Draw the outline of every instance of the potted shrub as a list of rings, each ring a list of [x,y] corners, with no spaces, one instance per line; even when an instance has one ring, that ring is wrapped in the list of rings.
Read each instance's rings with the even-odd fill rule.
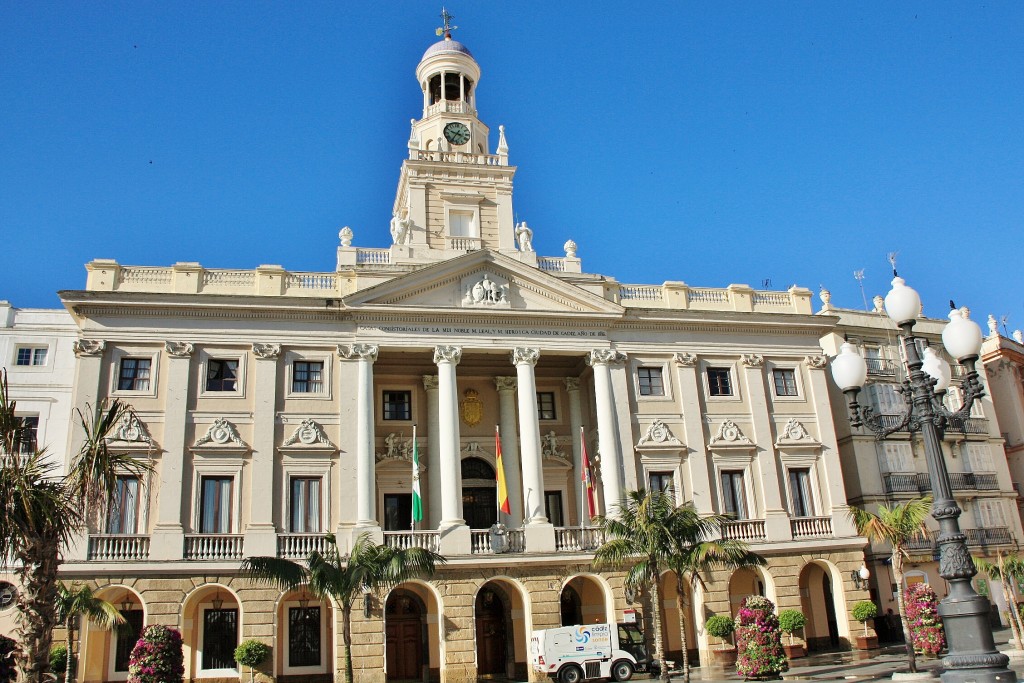
[[[914,650],[918,653],[930,657],[937,657],[945,646],[943,626],[937,612],[938,597],[934,590],[928,585],[923,583],[909,585],[904,594],[907,613]]]
[[[778,679],[780,673],[788,670],[789,666],[781,641],[781,633],[774,603],[762,596],[749,596],[743,600],[739,611],[736,628],[737,673],[749,680],[754,679],[761,680]]]
[[[731,666],[735,664],[737,656],[736,649],[727,640],[735,630],[735,624],[732,618],[722,615],[716,615],[709,618],[705,623],[705,629],[709,635],[719,638],[722,642],[718,647],[712,649],[714,663],[724,666]]]
[[[878,614],[878,607],[871,601],[863,600],[854,604],[851,611],[853,618],[864,625],[864,634],[856,636],[856,647],[860,650],[869,650],[878,648],[878,640],[876,635],[869,635],[867,628],[867,621],[875,618]]]
[[[245,640],[234,650],[234,658],[237,663],[249,667],[250,673],[250,681],[254,682],[254,675],[256,667],[260,666],[269,656],[271,651],[270,646],[262,642],[255,640]]]
[[[68,662],[68,652],[65,645],[55,645],[51,647],[49,658],[50,668],[51,672],[62,675],[66,673]]]
[[[182,641],[181,635],[178,630],[161,625],[151,625],[144,630],[142,636],[136,643],[130,655],[128,683],[181,683],[184,671]]]
[[[788,644],[784,644],[784,650],[788,659],[800,658],[806,655],[805,646],[801,643],[794,643],[793,637],[793,633],[803,628],[806,624],[806,617],[801,611],[794,609],[787,609],[781,611],[778,616],[779,626],[782,632],[788,634]]]

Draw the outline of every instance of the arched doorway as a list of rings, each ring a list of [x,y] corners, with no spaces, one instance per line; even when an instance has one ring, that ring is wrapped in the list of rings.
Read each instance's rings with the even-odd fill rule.
[[[586,575],[578,575],[569,580],[564,586],[561,593],[560,602],[563,626],[599,623],[609,621],[609,616],[607,606],[608,602],[605,587],[598,578]]]
[[[566,585],[561,592],[560,600],[561,622],[561,626],[583,625],[582,608],[582,601],[578,592],[570,585]]]
[[[463,498],[463,514],[467,524],[472,529],[488,529],[497,521],[497,499],[495,469],[486,461],[477,457],[469,457],[461,461],[462,486]]]
[[[838,648],[841,644],[840,632],[837,620],[836,601],[831,574],[828,567],[815,563],[809,563],[802,568],[798,580],[798,586],[801,599],[801,610],[808,619],[804,629],[804,634],[808,650],[817,651]]]
[[[475,609],[475,620],[477,659],[477,672],[479,676],[494,675],[502,677],[509,675],[509,654],[510,646],[509,637],[512,631],[512,626],[510,622],[511,606],[504,590],[494,582],[489,582],[477,594]]]
[[[243,625],[241,605],[235,593],[224,584],[207,584],[194,590],[185,600],[182,610],[183,623],[182,636],[185,647],[185,678],[237,677],[239,668],[233,657],[234,651],[240,642]]]
[[[108,586],[96,591],[95,595],[115,605],[126,621],[125,625],[117,629],[100,629],[85,618],[80,621],[82,631],[79,644],[80,649],[79,666],[85,666],[85,680],[127,680],[130,654],[142,632],[145,621],[145,606],[139,594],[132,589],[125,586]]]
[[[423,680],[428,659],[428,648],[426,624],[427,609],[422,599],[411,591],[400,588],[391,592],[385,606],[386,655],[386,667],[387,681]]]
[[[666,572],[660,577],[659,588],[663,603],[662,612],[662,630],[664,637],[666,657],[675,662],[682,662],[682,642],[679,610],[677,597],[678,593],[676,573]],[[686,633],[686,645],[691,666],[699,666],[699,648],[695,622],[694,603],[689,582],[684,581],[683,608]]]
[[[309,681],[327,675],[332,667],[332,653],[337,649],[334,637],[334,614],[331,601],[313,596],[305,585],[282,594],[277,607],[278,641],[276,653],[276,671],[279,676],[305,676]]]
[[[774,600],[773,591],[769,591],[769,587],[764,577],[756,569],[749,567],[744,567],[733,572],[729,582],[729,593],[731,613],[735,617],[738,613],[741,604],[744,598],[753,595],[763,596]]]

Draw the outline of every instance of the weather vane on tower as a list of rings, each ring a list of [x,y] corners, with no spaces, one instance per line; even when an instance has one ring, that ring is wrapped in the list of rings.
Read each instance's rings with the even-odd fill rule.
[[[443,26],[436,29],[436,35],[440,36],[444,35],[445,39],[452,39],[451,32],[458,29],[459,27],[451,25],[451,20],[455,17],[447,12],[446,8],[442,7],[442,12],[440,16],[443,20]]]

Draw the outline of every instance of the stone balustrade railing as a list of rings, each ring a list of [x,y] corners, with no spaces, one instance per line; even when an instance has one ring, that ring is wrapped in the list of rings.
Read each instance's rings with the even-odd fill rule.
[[[277,538],[277,556],[284,559],[305,560],[314,552],[323,554],[327,548],[327,542],[324,533],[290,533],[288,534],[279,534]]]
[[[791,519],[791,523],[792,535],[794,539],[805,538],[813,538],[830,537],[833,535],[831,517],[797,517]]]
[[[421,161],[427,161],[464,164],[472,164],[490,166],[508,166],[508,159],[506,155],[496,155],[455,151],[423,150],[414,150],[410,152],[414,159]]]
[[[440,545],[440,535],[438,531],[384,531],[384,543],[389,547],[401,550],[413,548],[420,548],[434,552],[438,552]]]
[[[96,534],[89,536],[87,557],[90,561],[117,562],[148,560],[150,547],[150,538],[144,535]]]
[[[812,314],[812,294],[809,290],[795,286],[786,291],[757,291],[745,285],[731,285],[725,288],[702,288],[692,287],[680,282],[666,282],[661,285],[621,284],[613,293],[613,298],[621,305],[627,307],[652,308],[684,310],[731,310],[743,312],[763,312]]]
[[[436,113],[458,113],[475,114],[476,111],[471,104],[462,100],[452,100],[442,99],[426,107],[424,111],[424,119]]]
[[[492,534],[490,530],[471,530],[471,554],[495,554],[495,549],[492,544]],[[521,553],[525,552],[525,535],[523,530],[507,530],[505,534],[505,549],[501,552],[508,553]]]
[[[598,527],[555,527],[555,536],[556,551],[567,551],[571,552],[586,551],[594,551],[604,543],[605,537],[603,530]]]
[[[757,519],[747,519],[743,520],[735,520],[724,523],[721,530],[723,539],[728,540],[737,540],[747,542],[758,542],[766,540],[765,520]]]
[[[187,534],[185,538],[184,551],[184,560],[215,561],[238,560],[243,559],[243,536],[232,534]]]

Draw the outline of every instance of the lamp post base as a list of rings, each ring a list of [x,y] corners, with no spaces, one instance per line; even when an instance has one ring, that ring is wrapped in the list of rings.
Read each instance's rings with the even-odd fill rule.
[[[975,594],[958,598],[951,594],[940,603],[938,611],[944,622],[949,654],[941,660],[945,670],[940,677],[943,683],[1016,683],[1016,674],[1008,669],[1009,657],[996,650],[988,621],[989,607],[987,599]],[[952,589],[963,587],[955,584]]]

